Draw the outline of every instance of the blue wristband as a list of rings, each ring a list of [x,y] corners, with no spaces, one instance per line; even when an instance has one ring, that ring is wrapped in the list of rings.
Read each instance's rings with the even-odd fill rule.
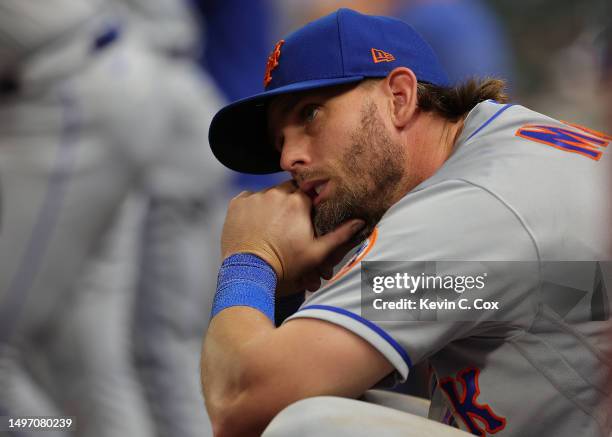
[[[259,310],[264,314],[274,323],[275,304],[274,300],[277,277],[274,271],[269,264],[257,256],[249,253],[239,253],[227,257],[221,265],[218,276],[217,289],[212,308],[211,319],[224,309],[235,306],[247,306]]]

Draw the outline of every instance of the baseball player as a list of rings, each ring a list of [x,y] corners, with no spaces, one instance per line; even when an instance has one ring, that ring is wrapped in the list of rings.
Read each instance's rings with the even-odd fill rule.
[[[163,107],[158,94],[153,94],[155,63],[135,48],[104,1],[55,0],[43,3],[17,0],[2,2],[0,6],[0,49],[2,62],[0,75],[6,85],[0,97],[0,169],[3,185],[2,235],[0,245],[0,415],[79,415],[81,435],[147,435],[148,426],[142,403],[127,370],[129,362],[123,360],[124,345],[108,340],[123,326],[121,313],[110,311],[101,303],[122,301],[122,295],[112,294],[114,279],[108,279],[98,291],[94,306],[89,299],[89,317],[83,317],[78,324],[69,326],[68,308],[74,309],[80,279],[84,279],[87,261],[94,257],[124,198],[134,184],[146,163],[158,153],[165,130]],[[140,122],[142,108],[146,108],[151,126],[136,136],[132,127]],[[113,407],[103,402],[110,392],[114,395]],[[48,435],[66,435],[69,430],[55,429]],[[101,318],[117,330],[96,324]],[[11,430],[27,436],[30,429]],[[102,386],[107,390],[92,389]]]
[[[164,76],[165,67],[123,24],[108,1],[55,0],[42,2],[12,0],[0,2],[0,164],[3,200],[0,251],[0,415],[77,415],[78,435],[150,435],[154,434],[128,355],[130,294],[124,280],[130,255],[122,250],[140,236],[133,224],[142,217],[129,204],[126,223],[116,216],[129,193],[145,187],[157,195],[156,216],[148,219],[164,225],[147,227],[159,231],[147,242],[153,247],[142,269],[155,274],[151,265],[164,255],[185,266],[173,250],[202,232],[182,233],[177,243],[170,240],[177,235],[178,220],[166,219],[176,208],[169,199],[201,195],[219,182],[219,169],[201,170],[209,151],[200,143],[174,142],[177,129],[200,142],[212,113],[198,113],[200,127],[196,132],[175,121],[184,115],[177,110],[179,95],[167,96],[166,87],[177,90],[173,77]],[[166,286],[169,267],[155,278],[160,286]],[[187,101],[207,99],[187,87]],[[120,237],[107,238],[114,221],[118,223]],[[197,345],[191,372],[197,380]],[[67,435],[69,430],[55,428],[49,435]],[[199,212],[184,208],[189,221]],[[201,330],[197,328],[189,337],[195,338]],[[192,263],[185,268],[196,271]]]
[[[198,368],[201,334],[205,329],[207,321],[201,317],[202,310],[211,306],[211,295],[205,292],[215,280],[215,261],[218,257],[218,247],[214,242],[219,234],[228,197],[224,192],[224,187],[230,187],[229,172],[215,160],[209,148],[205,144],[209,123],[222,101],[212,80],[195,62],[199,41],[199,31],[190,2],[182,0],[121,0],[127,6],[125,18],[158,60],[164,79],[164,86],[171,138],[154,168],[149,171],[146,187],[147,213],[143,222],[139,285],[134,308],[133,339],[136,366],[159,436],[179,435],[184,437],[210,435],[210,423],[201,406]]]
[[[230,202],[221,242],[223,257],[211,321],[202,350],[202,382],[206,404],[217,436],[258,435],[270,424],[263,435],[445,435],[454,427],[479,436],[608,436],[612,428],[612,350],[607,274],[612,253],[609,135],[560,121],[504,101],[503,83],[494,79],[451,86],[433,51],[411,27],[399,21],[341,9],[302,28],[278,42],[268,60],[264,92],[226,106],[214,117],[209,134],[212,150],[223,164],[238,171],[261,173],[287,170],[294,179],[259,193],[242,192]],[[489,274],[477,296],[500,310],[460,313],[445,300],[436,313],[406,307],[399,318],[371,315],[368,272],[377,265],[383,273],[408,262],[422,262],[421,279],[453,269],[469,274],[468,261],[478,261]],[[433,370],[430,421],[346,398],[357,398],[373,386],[406,379],[412,365],[428,360]],[[314,292],[293,316],[276,329],[273,322],[274,297],[304,288]],[[398,285],[388,285],[382,296],[408,301],[412,293]],[[450,275],[450,293],[464,293],[463,285],[466,275]],[[331,268],[355,241],[360,246],[333,275]],[[578,273],[580,264],[554,264],[566,260],[585,262],[590,267]],[[413,289],[423,300],[429,296],[425,284]]]

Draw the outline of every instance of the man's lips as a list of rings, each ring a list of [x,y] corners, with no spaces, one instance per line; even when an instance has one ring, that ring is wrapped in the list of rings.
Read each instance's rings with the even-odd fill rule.
[[[316,206],[322,199],[328,185],[328,179],[319,179],[305,182],[299,185],[301,191],[307,194],[311,199],[313,203],[313,206]]]

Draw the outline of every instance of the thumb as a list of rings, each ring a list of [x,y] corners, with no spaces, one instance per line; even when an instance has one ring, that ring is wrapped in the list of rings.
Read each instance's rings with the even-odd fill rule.
[[[364,227],[365,223],[362,219],[355,219],[354,220],[350,220],[342,224],[332,231],[318,238],[317,243],[319,254],[322,258],[326,258],[330,254],[337,248],[351,239],[351,237]]]

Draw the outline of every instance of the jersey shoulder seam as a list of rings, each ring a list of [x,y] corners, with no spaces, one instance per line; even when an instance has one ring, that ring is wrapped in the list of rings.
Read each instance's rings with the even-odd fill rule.
[[[486,193],[495,199],[516,218],[528,236],[533,245],[536,254],[538,265],[541,261],[540,251],[533,232],[526,223],[518,211],[508,203],[499,195],[490,189],[482,185],[463,178],[453,178],[440,181],[440,183],[453,180],[461,182],[474,187]]]
[[[530,228],[529,228],[520,214],[499,195],[490,189],[482,185],[460,177],[453,177],[451,178],[445,179],[418,188],[410,192],[409,194],[420,192],[449,182],[460,182],[478,189],[486,193],[495,199],[516,218],[528,236],[533,245],[536,255],[538,264],[541,264],[541,258],[539,249],[534,235]]]
[[[505,209],[511,213],[518,221],[523,229],[526,233],[531,241],[535,251],[539,270],[541,270],[541,258],[539,248],[536,241],[535,236],[518,211],[509,204],[499,195],[490,189],[482,185],[460,177],[445,179],[422,188],[425,189],[448,182],[460,182],[478,189],[492,197]],[[537,318],[534,317],[528,327],[524,327],[526,331],[529,331]]]
[[[455,178],[457,180],[479,189],[488,194],[495,199],[516,218],[532,242],[536,255],[538,266],[538,270],[541,274],[541,257],[538,245],[532,230],[531,230],[517,210],[508,203],[499,195],[490,189],[480,184],[461,178]],[[525,331],[529,332],[536,320],[535,315],[531,320],[528,327],[525,328]],[[540,277],[540,287],[541,285],[541,276]]]

